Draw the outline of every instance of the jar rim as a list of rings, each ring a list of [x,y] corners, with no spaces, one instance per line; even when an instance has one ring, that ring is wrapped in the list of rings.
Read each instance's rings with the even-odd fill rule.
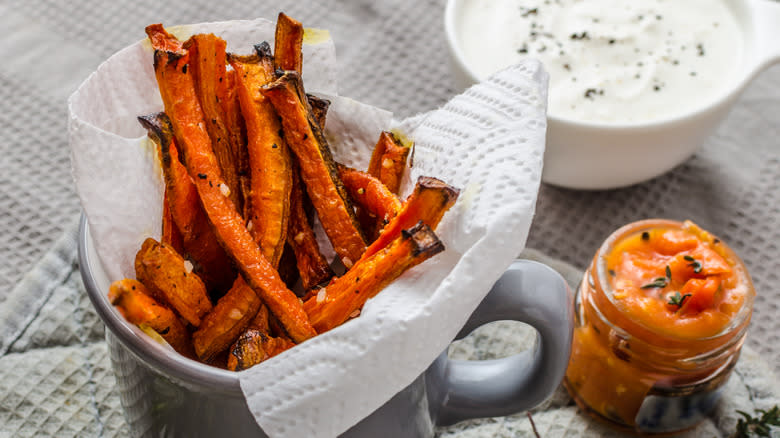
[[[657,218],[652,218],[636,221],[622,226],[607,237],[597,252],[594,260],[595,276],[604,295],[615,309],[624,316],[628,316],[614,295],[614,291],[609,280],[606,258],[616,244],[629,235],[659,227],[682,228],[684,223],[676,220]],[[755,290],[745,264],[727,243],[720,240],[729,253],[730,258],[734,261],[737,273],[741,277],[739,282],[745,282],[748,291],[740,308],[723,328],[713,335],[693,338],[674,335],[666,332],[662,332],[656,328],[640,321],[632,321],[645,330],[667,341],[676,342],[703,342],[712,341],[728,335],[734,335],[733,331],[741,326],[743,331],[747,330],[748,322],[751,317],[755,295]],[[742,336],[735,336],[735,342]],[[606,319],[606,317],[602,312],[601,316]]]

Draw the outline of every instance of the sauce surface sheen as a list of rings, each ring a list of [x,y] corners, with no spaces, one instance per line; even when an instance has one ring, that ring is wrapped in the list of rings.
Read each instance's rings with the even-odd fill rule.
[[[463,2],[460,14],[456,19],[459,44],[472,71],[482,78],[528,57],[539,59],[550,75],[549,114],[566,119],[613,124],[651,122],[687,113],[715,99],[738,80],[743,43],[737,20],[725,0],[656,0],[634,1],[602,0],[468,0]]]
[[[656,332],[678,338],[702,338],[716,335],[726,328],[742,307],[748,291],[747,281],[729,250],[717,239],[691,222],[685,222],[682,228],[655,228],[633,234],[615,243],[605,260],[609,285],[614,303],[629,318]]]

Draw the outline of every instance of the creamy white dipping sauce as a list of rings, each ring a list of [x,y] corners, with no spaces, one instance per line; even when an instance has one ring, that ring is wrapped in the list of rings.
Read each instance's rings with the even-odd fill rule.
[[[548,114],[565,119],[616,124],[648,122],[684,114],[714,100],[739,79],[743,40],[736,18],[723,0],[464,0],[457,21],[459,44],[472,71],[482,78],[528,57],[540,59],[550,75]]]

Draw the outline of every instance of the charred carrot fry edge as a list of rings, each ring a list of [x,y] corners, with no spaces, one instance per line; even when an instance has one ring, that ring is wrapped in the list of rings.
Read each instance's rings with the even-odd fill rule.
[[[334,248],[344,264],[348,269],[363,254],[366,245],[359,225],[345,189],[340,179],[327,142],[308,105],[299,75],[294,72],[288,71],[275,81],[263,87],[262,92],[271,101],[282,120],[285,139],[297,158],[303,180],[310,198],[317,212],[324,229]]]
[[[421,221],[433,229],[435,229],[445,212],[450,209],[457,199],[460,191],[435,178],[420,176],[413,192],[407,199],[399,212],[382,230],[380,235],[368,248],[363,257],[369,257],[389,244],[401,234],[402,230],[408,228]]]
[[[239,337],[235,344],[231,347],[227,365],[230,370],[235,371],[239,371],[247,369],[294,346],[292,342],[283,338],[272,337],[266,333],[250,329]]]
[[[210,145],[210,141],[204,127],[203,115],[195,95],[194,85],[186,67],[188,60],[186,54],[181,56],[159,51],[155,51],[155,69],[163,93],[166,112],[171,118],[176,138],[180,141],[186,167],[198,191],[201,202],[218,239],[227,253],[235,262],[244,279],[260,297],[282,324],[287,332],[294,341],[301,342],[316,335],[297,297],[286,287],[271,264],[267,261],[222,187],[223,181]]]
[[[320,128],[324,130],[325,128],[327,113],[331,103],[330,100],[324,99],[311,94],[306,94],[307,99],[312,111],[313,116]]]
[[[327,287],[323,288],[304,303],[304,307],[318,333],[327,331],[341,324],[351,317],[357,316],[365,302],[408,269],[444,250],[444,246],[428,226],[420,222],[414,226],[406,230],[386,248],[370,257],[359,261],[343,276],[333,280]]]

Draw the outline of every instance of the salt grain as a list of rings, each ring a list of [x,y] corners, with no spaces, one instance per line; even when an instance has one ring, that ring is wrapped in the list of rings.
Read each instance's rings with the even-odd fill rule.
[[[325,288],[322,288],[318,293],[316,298],[316,302],[319,303],[323,302],[326,298],[327,293]]]
[[[227,197],[228,196],[230,195],[230,190],[228,186],[226,184],[222,183],[220,186],[220,190],[223,195]]]
[[[298,244],[300,245],[302,242],[304,238],[304,233],[302,232],[298,232],[294,237],[294,241]]]
[[[184,260],[184,268],[186,273],[188,274],[192,272],[193,268],[193,264],[188,260]]]
[[[346,257],[345,256],[342,260],[342,262],[347,269],[351,268],[353,266],[353,262],[350,258]]]
[[[362,310],[358,309],[354,311],[349,315],[350,318],[354,318],[359,316]]]

